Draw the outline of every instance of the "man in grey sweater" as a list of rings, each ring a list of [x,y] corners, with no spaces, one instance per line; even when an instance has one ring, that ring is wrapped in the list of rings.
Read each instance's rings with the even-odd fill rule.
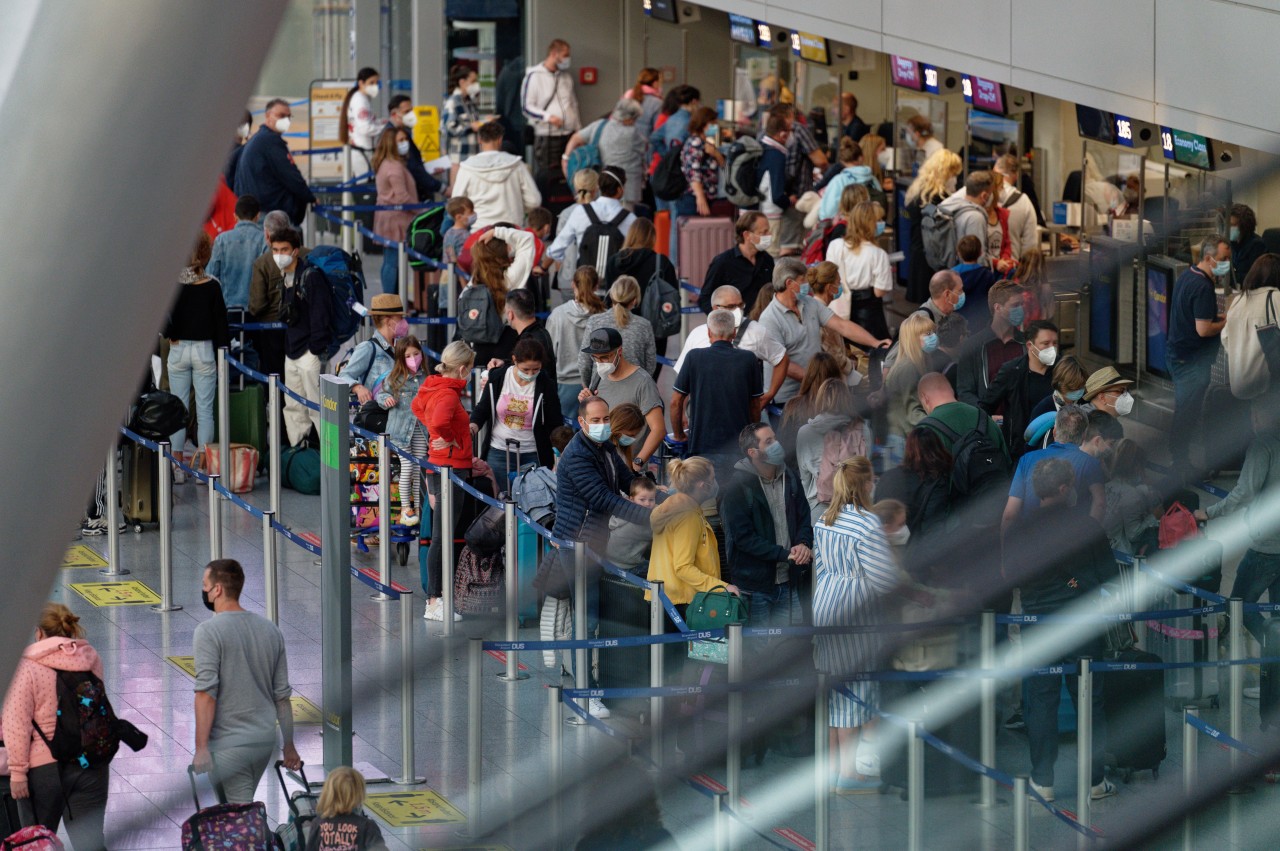
[[[988,243],[988,218],[986,209],[991,200],[993,180],[989,171],[977,171],[969,174],[963,187],[938,205],[938,211],[953,218],[954,242],[952,246],[952,256],[947,265],[953,266],[960,261],[953,248],[966,236],[974,235],[982,245],[981,264],[990,265],[990,247]]]

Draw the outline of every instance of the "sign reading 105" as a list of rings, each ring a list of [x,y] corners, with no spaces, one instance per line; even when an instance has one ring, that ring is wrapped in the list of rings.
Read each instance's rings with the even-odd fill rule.
[[[1117,134],[1118,138],[1126,140],[1132,140],[1132,130],[1131,121],[1124,119],[1117,119]]]

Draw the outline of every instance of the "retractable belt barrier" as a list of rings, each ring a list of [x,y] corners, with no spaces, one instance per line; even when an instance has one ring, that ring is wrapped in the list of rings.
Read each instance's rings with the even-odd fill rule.
[[[1261,757],[1262,753],[1256,749],[1234,738],[1206,722],[1195,715],[1185,714],[1184,719],[1186,724],[1196,729],[1225,746],[1232,748],[1253,757]]]

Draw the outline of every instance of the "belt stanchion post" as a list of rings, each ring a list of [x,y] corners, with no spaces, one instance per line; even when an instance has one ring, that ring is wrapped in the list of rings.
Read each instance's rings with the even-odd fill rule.
[[[471,638],[469,642],[468,659],[468,756],[467,761],[468,781],[468,835],[472,840],[482,836],[481,819],[481,769],[482,693],[481,689],[483,642],[482,638]]]
[[[681,305],[680,330],[679,334],[681,349],[683,351],[690,330],[691,320],[691,314],[684,312],[683,308],[689,305],[689,292],[684,288],[682,280],[678,286],[680,296],[679,303]]]
[[[459,279],[457,267],[451,264],[444,275],[442,283],[446,286],[447,298],[447,316],[456,318],[459,287]]]
[[[379,536],[378,559],[379,578],[382,585],[387,586],[391,585],[391,550],[394,545],[391,539],[391,503],[390,499],[391,481],[391,468],[390,445],[388,435],[384,432],[378,435],[378,504]],[[395,599],[380,591],[370,595],[371,599],[380,602],[385,602]]]
[[[651,755],[652,761],[658,770],[662,770],[665,747],[664,714],[664,699],[656,696],[650,698],[651,736]],[[653,637],[661,636],[665,630],[665,611],[661,601],[664,585],[663,581],[656,581],[651,584],[650,597],[650,632]],[[667,645],[655,643],[650,646],[651,687],[660,688],[665,685],[664,654]]]
[[[406,242],[396,246],[397,256],[397,275],[398,289],[403,305],[407,310],[409,303],[409,293],[410,269]]]
[[[516,505],[508,498],[504,503],[505,577],[505,636],[507,641],[512,642],[518,641],[519,583],[516,579],[518,575],[518,551]],[[498,676],[506,682],[516,682],[529,677],[528,673],[519,670],[518,651],[511,649],[506,652],[506,670]]]
[[[1091,800],[1093,761],[1093,733],[1092,700],[1093,688],[1090,657],[1081,657],[1079,664],[1078,690],[1076,703],[1077,717],[1077,821],[1087,828],[1091,823]],[[1090,837],[1084,833],[1077,833],[1077,849],[1089,849]]]
[[[1198,732],[1189,722],[1192,717],[1198,718],[1199,710],[1195,705],[1184,706],[1182,731],[1183,737],[1183,767],[1184,805],[1190,801],[1195,787],[1198,770]],[[1188,813],[1183,819],[1183,851],[1195,851],[1195,823],[1194,816],[1188,808]]]
[[[341,232],[341,245],[344,251],[353,254],[355,246],[354,212],[348,209],[342,212],[341,216],[346,224],[340,228]],[[353,157],[351,145],[343,145],[343,179],[345,184],[350,185],[353,179]],[[346,208],[354,204],[354,195],[349,189],[342,191],[341,202]]]
[[[181,606],[173,603],[172,548],[172,467],[168,457],[170,453],[170,445],[168,441],[159,442],[159,450],[157,454],[158,474],[158,515],[160,535],[160,591],[161,603],[151,606],[151,610],[164,613],[181,610]]]
[[[1240,664],[1232,664],[1229,670],[1229,735],[1238,741],[1243,740],[1242,709],[1244,666]],[[1229,658],[1234,663],[1245,658],[1245,635],[1243,625],[1243,599],[1238,597],[1232,597],[1228,602],[1229,622]],[[1233,747],[1230,751],[1230,767],[1233,778],[1239,778],[1239,765],[1240,751]],[[1232,791],[1242,791],[1247,787],[1242,783],[1237,783]]]
[[[454,630],[454,545],[455,534],[453,501],[455,497],[450,468],[441,466],[436,474],[440,477],[440,493],[437,507],[441,513],[441,530],[442,574],[441,600],[443,612],[442,617],[442,636],[452,637]]]
[[[208,501],[209,499],[208,514],[210,545],[210,561],[222,559],[222,535],[221,500],[217,488],[220,478],[220,474],[209,474],[207,479]]]
[[[578,540],[574,546],[574,564],[573,609],[574,623],[573,636],[575,640],[587,639],[586,582],[586,544]],[[587,689],[588,677],[589,651],[584,647],[574,648],[574,673],[575,689]],[[575,712],[570,718],[570,723],[577,724],[586,723]]]
[[[230,410],[229,395],[230,391],[229,376],[228,351],[226,347],[219,347],[217,354],[217,392],[218,412],[217,416],[218,438],[218,455],[219,467],[217,472],[221,474],[230,469],[229,457],[230,447]],[[181,454],[184,447],[177,447]]]
[[[983,677],[980,684],[981,688],[980,722],[981,726],[980,759],[985,765],[992,766],[996,764],[996,682],[993,676],[988,675]],[[995,667],[996,626],[994,610],[983,610],[981,618],[981,666],[984,671],[993,671]],[[994,779],[984,775],[980,780],[980,805],[984,807],[994,806],[996,802],[996,784]]]
[[[562,714],[562,685],[556,684],[548,687],[549,724],[549,751],[550,817],[553,848],[559,849],[562,832],[562,812],[560,791],[563,783],[562,739],[563,735]]]
[[[731,826],[727,801],[727,793],[716,791],[712,797],[714,817],[714,847],[716,851],[728,851],[731,847]]]
[[[401,677],[402,775],[396,782],[402,785],[413,785],[425,782],[425,778],[416,775],[414,726],[415,722],[414,705],[414,631],[412,590],[404,589],[399,592],[401,645]]]
[[[278,583],[276,549],[276,539],[272,523],[276,516],[274,511],[266,510],[262,516],[263,555],[266,617],[274,624],[278,624],[279,620],[278,609]]]
[[[119,492],[118,443],[113,439],[107,456],[105,481],[106,489],[105,520],[107,524],[107,553],[108,567],[99,570],[100,574],[109,577],[127,576],[130,572],[122,567],[120,553],[120,536],[121,512]]]
[[[920,736],[922,725],[920,721],[913,720],[908,722],[908,797],[909,811],[908,834],[908,848],[912,851],[919,851],[923,846],[924,769],[924,741]]]
[[[281,513],[281,498],[282,480],[281,461],[282,441],[279,378],[278,374],[270,374],[268,384],[268,446],[270,503],[270,509],[278,518]]]
[[[819,673],[817,677],[815,700],[815,773],[814,779],[815,823],[815,851],[828,851],[830,840],[830,822],[829,813],[830,777],[829,704],[830,695],[827,675]]]
[[[1013,795],[1014,813],[1014,851],[1029,851],[1030,847],[1029,836],[1029,812],[1028,777],[1024,775],[1017,775],[1014,779]]]
[[[741,800],[741,762],[742,740],[744,735],[743,720],[742,691],[733,690],[728,693],[727,716],[727,732],[728,742],[726,758],[726,784],[731,808],[736,808]],[[743,664],[742,623],[733,623],[726,626],[728,665],[727,677],[730,687],[741,684],[743,675]]]

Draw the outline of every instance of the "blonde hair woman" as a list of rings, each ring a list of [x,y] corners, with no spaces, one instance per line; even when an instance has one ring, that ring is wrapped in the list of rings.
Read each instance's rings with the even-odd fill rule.
[[[681,612],[697,592],[710,590],[723,584],[731,593],[738,593],[737,587],[722,582],[716,535],[703,514],[702,505],[715,500],[720,492],[713,465],[704,457],[670,460],[667,468],[669,481],[676,492],[652,511],[651,520],[654,536],[648,574],[649,581],[663,581],[665,592]]]
[[[876,206],[870,202],[863,202],[854,207],[848,220],[844,239],[830,242],[825,259],[838,267],[847,292],[845,298],[835,300],[832,308],[837,314],[858,324],[878,339],[889,338],[889,331],[884,312],[883,297],[892,293],[893,281],[887,253],[874,242],[882,230]]]
[[[828,261],[822,261],[806,269],[805,281],[810,285],[810,293],[815,299],[837,312],[836,301],[843,301],[847,311],[848,297],[841,283],[839,269],[835,264]],[[836,360],[842,374],[855,386],[860,382],[861,378],[847,352],[845,339],[837,332],[829,327],[822,327],[822,350]]]
[[[840,462],[832,478],[833,499],[819,523],[815,524],[813,621],[815,626],[867,626],[879,623],[880,599],[893,591],[898,581],[893,558],[880,521],[871,510],[873,474],[870,460],[858,455]],[[837,755],[834,785],[836,794],[870,793],[878,789],[880,780],[860,775],[856,769],[856,756],[861,729],[873,722],[879,703],[879,684],[874,682],[852,682],[846,688],[859,698],[855,701],[839,689],[830,694],[831,752]],[[815,638],[815,660],[817,669],[842,682],[855,673],[879,669],[882,642],[876,632],[852,634],[820,635]]]
[[[890,448],[895,461],[900,460],[901,452],[893,455],[894,443],[900,449],[905,441],[906,434],[926,416],[919,400],[917,385],[922,376],[931,371],[938,342],[935,323],[927,313],[918,312],[909,316],[900,327],[898,344],[899,350],[898,357],[885,380],[885,389],[889,397]]]
[[[584,339],[589,339],[592,332],[600,328],[614,328],[622,337],[622,350],[628,361],[652,375],[656,366],[656,344],[652,326],[647,319],[631,312],[641,301],[641,290],[636,278],[624,274],[618,278],[609,289],[608,295],[612,305],[611,309],[589,318],[584,329]],[[579,352],[578,365],[582,386],[591,386],[593,366],[589,355]]]
[[[577,205],[588,205],[599,197],[599,173],[596,169],[584,168],[576,171],[573,178],[574,203],[564,208],[558,216],[556,228],[556,234],[565,231],[568,220]],[[575,271],[579,267],[578,246],[577,241],[573,241],[566,247],[564,256],[557,274],[560,290],[572,290]]]
[[[379,826],[370,818],[359,811],[365,801],[365,780],[360,772],[348,766],[339,766],[328,773],[316,807],[316,823],[309,828],[310,838],[306,846],[307,851],[323,851],[330,848],[347,848],[363,851],[367,849],[386,849]],[[340,838],[341,842],[333,841]]]
[[[960,174],[962,166],[959,156],[950,150],[942,149],[930,156],[921,167],[919,173],[906,192],[904,214],[913,222],[909,254],[909,276],[906,300],[920,304],[929,298],[928,284],[933,274],[940,270],[930,267],[925,256],[922,231],[920,225],[925,207],[940,203],[954,191],[956,177]]]

